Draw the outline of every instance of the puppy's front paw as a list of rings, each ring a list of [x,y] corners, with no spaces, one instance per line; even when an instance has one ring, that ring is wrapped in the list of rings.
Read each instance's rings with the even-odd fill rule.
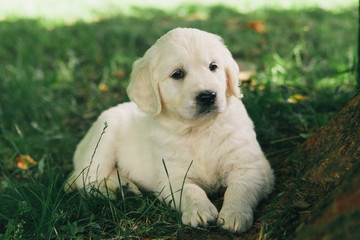
[[[186,206],[184,212],[183,210],[182,219],[183,224],[193,226],[191,227],[196,227],[200,225],[205,226],[210,222],[214,222],[217,218],[218,214],[218,212],[215,206],[207,199],[198,203],[188,206]]]
[[[231,232],[244,232],[251,228],[251,227],[253,223],[253,213],[251,209],[244,210],[232,209],[224,209],[220,211],[218,221],[218,225],[219,225],[224,229]]]

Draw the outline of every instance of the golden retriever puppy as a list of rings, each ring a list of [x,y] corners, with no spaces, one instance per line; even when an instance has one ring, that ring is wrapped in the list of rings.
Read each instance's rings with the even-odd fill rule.
[[[195,227],[217,221],[222,228],[234,232],[244,232],[253,225],[253,211],[259,201],[272,191],[274,180],[273,172],[257,141],[253,125],[241,100],[242,95],[238,86],[239,67],[219,36],[195,29],[185,28],[176,28],[163,36],[138,60],[134,63],[130,81],[127,91],[132,102],[118,105],[103,112],[77,147],[73,159],[74,171],[69,178],[65,187],[67,191],[76,188],[89,191],[94,187],[104,194],[110,193],[110,197],[115,198],[116,190],[124,186],[133,193],[140,193],[139,189],[157,193],[159,198],[171,203],[176,210],[182,213],[182,223]],[[219,212],[208,198],[206,193],[217,191],[221,187],[226,187],[223,205]],[[105,122],[108,126],[99,141]]]

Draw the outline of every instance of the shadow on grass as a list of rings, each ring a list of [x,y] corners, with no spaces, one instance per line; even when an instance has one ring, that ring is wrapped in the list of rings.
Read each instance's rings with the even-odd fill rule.
[[[165,12],[155,9],[137,9],[132,16],[121,15],[109,18],[103,18],[91,23],[77,22],[70,24],[51,26],[41,20],[21,19],[0,21],[0,150],[0,158],[4,160],[1,166],[2,173],[0,202],[10,204],[0,212],[1,226],[8,226],[0,231],[3,236],[15,236],[44,238],[77,236],[90,237],[134,236],[153,237],[164,235],[173,236],[180,229],[171,210],[167,212],[159,202],[151,207],[152,211],[137,222],[131,222],[112,221],[115,209],[121,212],[120,205],[114,208],[109,202],[87,200],[77,196],[66,196],[59,193],[65,174],[69,172],[72,154],[76,144],[102,110],[128,99],[125,92],[133,61],[139,57],[163,34],[174,27],[193,27],[219,34],[240,64],[255,70],[256,74],[244,80],[244,102],[255,124],[259,139],[275,169],[283,169],[281,162],[287,154],[317,128],[321,126],[348,101],[355,91],[355,79],[352,71],[355,62],[356,42],[355,9],[340,13],[332,13],[317,8],[299,11],[258,11],[243,15],[230,8],[221,6],[205,7],[185,6],[171,12]],[[288,197],[295,186],[289,186],[284,189],[277,188],[273,196],[258,208],[256,222],[250,232],[241,236],[257,239],[261,231],[269,231],[267,236],[286,239],[294,231],[294,227],[274,223],[282,206],[272,210],[269,218],[265,217],[278,193]],[[28,154],[38,161],[46,157],[50,174],[44,181],[37,166],[28,171],[17,169],[15,158],[20,154]],[[196,230],[201,235],[212,234],[233,238],[231,234],[221,232],[215,228],[210,230]],[[136,213],[145,204],[143,210],[148,208],[153,199],[151,197],[133,208]],[[300,212],[293,209],[280,216],[298,219]],[[194,230],[183,228],[180,236],[186,238],[186,233],[194,234]],[[130,226],[151,226],[140,232]],[[288,102],[295,95],[303,95],[293,103]],[[278,182],[290,176],[278,174]],[[297,172],[291,162],[286,166]],[[267,224],[277,228],[264,227],[265,219]],[[293,182],[298,181],[294,172]],[[215,197],[221,202],[221,196]]]

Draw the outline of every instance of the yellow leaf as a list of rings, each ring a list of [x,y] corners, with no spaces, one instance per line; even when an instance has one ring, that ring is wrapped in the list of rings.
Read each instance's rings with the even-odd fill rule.
[[[101,82],[98,86],[98,89],[102,92],[108,92],[109,88],[106,84],[102,83]]]
[[[290,98],[288,98],[287,101],[289,103],[293,103],[291,104],[297,103],[296,99]]]
[[[302,101],[308,99],[308,97],[306,96],[304,96],[300,94],[296,94],[291,96],[287,99],[287,102],[292,103],[296,103],[300,101]]]
[[[304,96],[300,94],[296,94],[291,97],[295,98],[297,100],[302,101],[300,100],[305,100],[309,97],[305,96]]]
[[[258,87],[258,89],[262,91],[263,90],[267,87],[266,86],[265,84],[260,84]]]
[[[20,156],[16,158],[17,163],[17,167],[21,169],[25,169],[25,170],[29,169],[29,167],[36,164],[37,162],[32,158],[28,155],[23,155],[21,154]]]
[[[118,69],[112,72],[113,77],[114,75],[117,79],[121,79],[125,77],[126,75],[126,73],[124,69]]]

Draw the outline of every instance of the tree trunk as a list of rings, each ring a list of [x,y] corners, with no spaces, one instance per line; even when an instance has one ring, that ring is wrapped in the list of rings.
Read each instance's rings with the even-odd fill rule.
[[[310,239],[360,239],[360,165],[358,162],[349,173],[348,175],[344,176],[342,183],[323,199],[313,210],[309,218],[304,225],[297,230],[295,239],[301,240]]]
[[[324,126],[321,128],[299,148],[291,156],[296,159],[296,158],[304,164],[304,173],[303,178],[309,181],[329,186],[322,191],[328,191],[350,170],[353,165],[359,162],[360,156],[360,91],[343,109]]]
[[[294,239],[360,239],[360,91],[340,112],[295,151],[290,160],[301,165],[299,170],[300,182],[299,187],[295,191],[293,204],[300,200],[300,202],[305,203],[305,209],[301,209],[301,204],[297,215],[298,219]]]

